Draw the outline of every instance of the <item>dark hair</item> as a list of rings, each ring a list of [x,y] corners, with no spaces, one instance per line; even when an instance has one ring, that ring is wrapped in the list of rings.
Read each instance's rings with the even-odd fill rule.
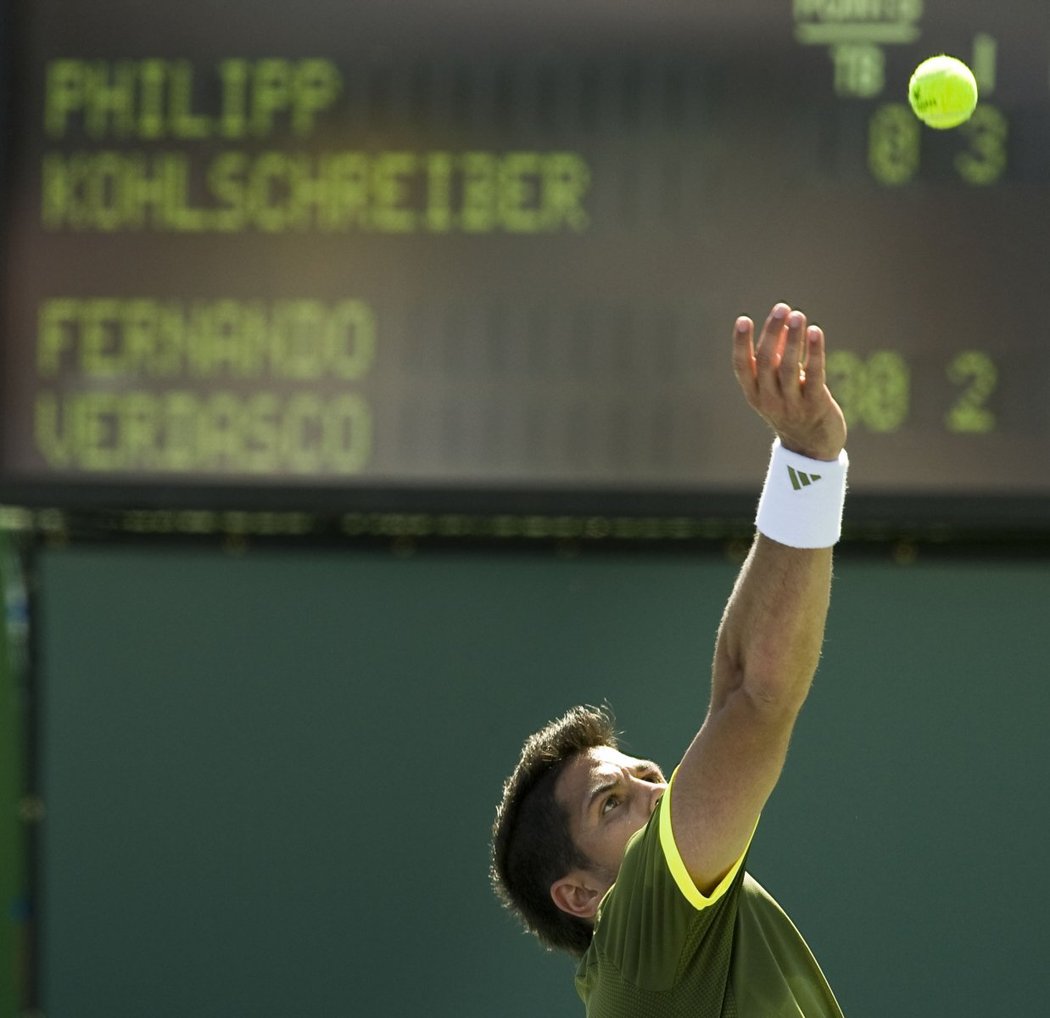
[[[576,846],[570,834],[568,817],[554,795],[556,781],[567,763],[586,750],[601,746],[617,747],[613,718],[605,709],[577,705],[526,739],[518,763],[505,783],[492,831],[492,857],[490,875],[497,896],[547,948],[563,949],[579,957],[586,951],[592,936],[592,925],[559,909],[550,895],[550,885],[576,867],[588,867],[590,860]]]

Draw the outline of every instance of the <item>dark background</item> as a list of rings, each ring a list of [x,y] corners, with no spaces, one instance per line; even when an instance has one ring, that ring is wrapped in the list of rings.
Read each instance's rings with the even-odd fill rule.
[[[1050,382],[1045,359],[1050,101],[1045,62],[1049,15],[1031,4],[901,4],[843,17],[844,5],[751,2],[720,9],[689,3],[532,5],[312,3],[295,14],[260,4],[93,5],[44,0],[17,6],[7,212],[0,488],[9,500],[39,504],[251,504],[260,495],[287,508],[353,506],[381,496],[387,508],[469,507],[477,490],[542,495],[552,513],[617,502],[645,512],[646,500],[674,493],[687,514],[726,494],[740,512],[766,438],[751,423],[727,368],[728,335],[738,313],[761,317],[778,298],[802,307],[827,330],[834,383],[850,417],[855,512],[892,522],[896,512],[870,499],[920,496],[954,499],[942,519],[982,512],[985,496],[1002,495],[1045,513],[1050,484]],[[590,170],[583,225],[536,233],[355,227],[183,231],[166,227],[42,222],[44,158],[186,158],[193,205],[222,207],[207,183],[208,166],[226,152],[322,155],[344,153],[574,153]],[[206,301],[358,300],[376,316],[375,359],[353,383],[155,373],[150,367],[90,378],[69,357],[55,378],[36,367],[38,315],[46,300],[146,297],[185,308]],[[36,407],[43,392],[67,407],[80,395],[177,392],[207,401],[217,394],[352,395],[367,406],[372,429],[357,434],[364,457],[348,467],[286,457],[266,468],[249,465],[253,444],[224,456],[200,451],[179,467],[145,453],[116,466],[44,459]],[[109,120],[100,136],[74,111],[57,137],[44,132],[47,70],[54,60],[131,61],[150,58],[189,66],[189,109],[212,124],[211,137],[192,139],[122,133]],[[330,60],[342,79],[338,97],[302,135],[282,113],[257,137],[216,137],[222,60]],[[945,133],[923,128],[906,107],[907,78],[920,59],[943,50],[975,63],[983,100],[971,123]],[[974,399],[981,430],[958,430],[950,416],[966,399]],[[979,378],[958,362],[974,353],[987,370]],[[421,182],[415,178],[405,204],[419,206]],[[857,55],[875,70],[846,74]],[[68,435],[71,416],[58,414],[55,428]]]

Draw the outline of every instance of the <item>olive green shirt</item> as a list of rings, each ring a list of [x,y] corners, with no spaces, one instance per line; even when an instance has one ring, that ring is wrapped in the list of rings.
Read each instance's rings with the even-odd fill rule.
[[[606,895],[597,913],[594,937],[577,970],[576,984],[589,1018],[842,1018],[842,1013],[812,953],[787,915],[743,867],[747,852],[707,897],[694,886],[675,845],[669,822],[673,781],[644,829],[630,841],[616,882]]]

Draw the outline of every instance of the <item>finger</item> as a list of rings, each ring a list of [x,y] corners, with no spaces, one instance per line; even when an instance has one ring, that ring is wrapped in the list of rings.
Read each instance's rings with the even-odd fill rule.
[[[776,372],[779,365],[784,341],[785,323],[790,310],[787,304],[778,303],[772,309],[766,320],[755,348],[756,377],[759,390],[771,395],[779,391],[779,380]]]
[[[754,325],[750,318],[741,315],[736,321],[734,330],[732,356],[734,373],[746,395],[752,396],[755,391],[756,384],[753,339]]]
[[[825,340],[824,334],[821,328],[817,326],[810,326],[806,331],[805,392],[815,396],[823,393],[826,382],[826,363]]]
[[[805,355],[806,337],[806,316],[801,312],[796,310],[789,313],[787,320],[787,333],[779,367],[780,384],[782,393],[789,397],[801,396],[800,384],[802,361]]]

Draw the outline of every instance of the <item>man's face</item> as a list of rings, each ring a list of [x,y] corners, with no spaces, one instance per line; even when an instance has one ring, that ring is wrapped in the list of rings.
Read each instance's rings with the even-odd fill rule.
[[[585,751],[565,766],[555,785],[555,797],[568,816],[570,832],[577,846],[592,862],[591,873],[606,890],[615,881],[629,839],[647,823],[668,784],[656,763],[626,755],[612,748],[603,746]]]

